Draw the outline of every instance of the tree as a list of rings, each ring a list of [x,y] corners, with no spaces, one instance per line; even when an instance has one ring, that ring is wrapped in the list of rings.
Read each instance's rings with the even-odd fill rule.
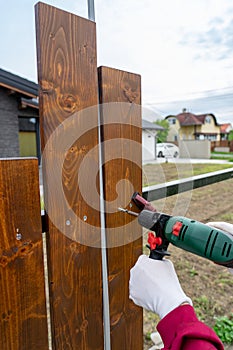
[[[229,141],[232,141],[233,139],[233,131],[232,129],[229,133],[228,138]]]
[[[167,138],[169,130],[169,122],[165,119],[158,119],[160,120],[156,120],[154,123],[158,125],[163,127],[164,129],[165,130],[158,131],[157,134],[157,142],[159,143],[166,142],[167,140]]]

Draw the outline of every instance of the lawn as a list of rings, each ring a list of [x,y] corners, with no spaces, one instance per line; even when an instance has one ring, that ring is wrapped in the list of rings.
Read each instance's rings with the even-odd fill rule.
[[[233,167],[233,164],[194,164],[188,163],[184,164],[180,163],[161,163],[159,164],[147,164],[143,166],[143,186],[155,185],[156,184],[163,183],[175,180],[194,176],[207,173],[225,169]]]
[[[222,159],[230,161],[228,162],[233,162],[233,152],[211,152],[211,159]]]

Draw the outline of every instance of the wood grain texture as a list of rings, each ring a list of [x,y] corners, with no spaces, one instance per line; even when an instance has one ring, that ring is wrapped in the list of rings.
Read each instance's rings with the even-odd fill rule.
[[[86,200],[80,190],[79,176],[82,162],[87,159],[84,168],[84,187],[88,189],[93,185],[90,178],[94,168],[98,162],[98,152],[89,153],[98,143],[97,120],[97,110],[94,108],[91,122],[85,133],[75,137],[75,133],[85,129],[88,118],[84,118],[78,113],[90,106],[97,105],[97,93],[98,89],[96,59],[96,34],[95,23],[39,2],[36,7],[38,69],[40,92],[40,110],[42,147],[44,151],[55,130],[62,130],[59,143],[50,149],[43,165],[43,174],[46,210],[48,214],[48,225],[49,239],[48,244],[52,322],[53,334],[53,344],[55,349],[103,349],[102,285],[101,252],[98,247],[99,243],[99,202],[95,201],[95,206]],[[56,175],[56,170],[53,166],[54,157],[63,157],[61,184],[70,209],[65,209],[64,200],[56,197],[56,193],[51,193],[52,182]],[[54,223],[53,217],[64,222],[64,230],[69,231],[69,235]],[[70,139],[71,145],[66,149],[60,149],[61,144]],[[85,239],[90,241],[90,245],[82,243]]]
[[[126,206],[132,210],[137,211],[135,207],[129,207],[129,202],[134,191],[141,191],[142,182],[141,161],[141,99],[140,76],[135,74],[105,67],[100,67],[98,71],[99,77],[100,101],[107,107],[102,110],[102,138],[104,142],[103,152],[104,164],[104,185],[106,205],[106,227],[108,251],[107,250],[109,281],[110,313],[112,350],[125,349],[143,349],[142,310],[133,304],[129,299],[129,275],[130,269],[135,263],[142,250],[142,231],[134,217],[128,216],[116,210],[118,206]],[[117,187],[122,180],[126,180],[122,187]],[[109,123],[109,119],[113,119],[114,123]],[[116,201],[118,195],[120,203]]]
[[[43,255],[41,220],[40,205],[38,163],[37,159],[14,159],[9,160],[0,160],[0,297],[0,348],[5,350],[20,349],[24,350],[33,349],[48,349],[47,323],[45,297]],[[16,238],[17,233],[23,235],[19,241]]]

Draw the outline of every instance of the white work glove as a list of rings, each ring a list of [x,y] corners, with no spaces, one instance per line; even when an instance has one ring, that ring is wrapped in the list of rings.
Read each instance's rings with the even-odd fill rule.
[[[209,222],[206,224],[212,227],[216,228],[229,233],[233,236],[233,225],[229,223],[223,222]]]
[[[233,225],[229,223],[223,222],[209,222],[206,224],[214,228],[219,229],[228,233],[232,235],[233,237]],[[233,269],[231,268],[227,269],[233,274]]]
[[[181,287],[173,265],[171,261],[166,259],[161,261],[152,259],[145,255],[141,255],[135,265],[130,272],[130,283],[129,281],[130,297],[134,302],[134,303],[142,307],[159,315],[161,319],[174,309],[184,303],[188,303],[192,305],[191,299],[187,297]]]

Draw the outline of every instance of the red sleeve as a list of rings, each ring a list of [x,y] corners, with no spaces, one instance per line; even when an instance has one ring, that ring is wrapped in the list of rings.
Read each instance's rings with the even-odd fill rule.
[[[213,330],[197,319],[196,315],[192,306],[188,305],[183,305],[178,307],[165,316],[158,324],[157,329],[161,336],[164,344],[164,350],[195,350],[199,349],[206,350],[224,350],[223,345]]]

